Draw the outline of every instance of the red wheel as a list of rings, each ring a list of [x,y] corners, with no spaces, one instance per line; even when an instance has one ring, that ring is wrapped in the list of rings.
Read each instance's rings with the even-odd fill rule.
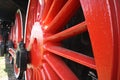
[[[15,34],[14,43],[14,47],[17,52],[18,48],[19,50],[18,46],[22,40],[23,38],[23,32],[21,31],[23,31],[22,27],[23,29],[22,19],[22,15],[20,10],[18,10],[16,14],[15,24],[14,28],[15,32],[14,36]],[[21,71],[20,67],[18,67],[17,62],[19,62],[19,58],[17,58],[21,55],[20,54],[18,55],[16,51],[15,55],[14,60],[14,71],[16,78],[20,79],[20,77],[21,79],[24,71]]]
[[[115,22],[112,20],[110,20],[114,17],[110,14],[113,13],[117,14],[116,13],[113,9],[109,9],[111,6],[115,8],[116,4],[112,5],[112,0],[110,2],[106,0],[102,0],[99,4],[96,0],[90,2],[86,0],[34,0],[30,0],[29,2],[27,15],[26,22],[24,43],[26,44],[26,47],[29,52],[30,59],[30,63],[27,65],[27,69],[25,74],[26,76],[26,80],[80,80],[78,79],[87,80],[97,79],[97,75],[92,72],[87,73],[85,70],[79,71],[80,77],[73,70],[78,67],[76,67],[76,64],[81,66],[78,70],[83,67],[82,65],[86,66],[88,70],[93,69],[97,71],[99,80],[117,80],[116,77],[118,76],[114,75],[111,77],[112,72],[115,73],[113,68],[118,67],[115,63],[115,66],[114,66],[110,64],[114,64],[116,60],[115,58],[116,56],[117,55],[113,56],[114,52],[115,51],[119,52],[116,48],[116,46],[118,47],[117,43],[115,39],[119,39],[116,33],[114,33],[115,31],[119,32],[113,26],[111,21]],[[93,53],[94,59],[93,57],[89,57],[89,53],[91,53],[92,51],[87,48],[91,48],[91,46],[89,42],[89,38],[84,35],[86,31],[89,32],[90,38],[92,45]],[[83,74],[84,72],[92,78],[93,79],[86,78],[80,78]],[[79,15],[73,18],[76,18],[71,20],[71,18],[75,15]],[[66,45],[64,42],[67,41],[67,46],[69,46],[70,47],[65,47]],[[99,5],[98,9],[97,10],[96,6]],[[75,37],[75,40],[71,39],[71,38]],[[75,65],[71,65],[71,63],[75,63]],[[86,45],[88,45],[86,50],[85,44]],[[76,20],[79,19],[78,22],[73,20]],[[82,52],[89,52],[87,53],[80,53]],[[98,14],[100,14],[100,17],[98,17]],[[73,25],[71,21],[75,23]],[[74,50],[74,46],[76,49],[78,50]],[[104,70],[108,70],[105,73]],[[108,56],[108,59],[105,58]],[[85,18],[84,20],[84,16],[85,14]],[[76,40],[76,36],[77,34],[77,38]],[[73,44],[71,43],[75,43],[75,45]],[[93,4],[95,3],[96,5]],[[82,12],[83,9],[83,14]],[[112,46],[114,45],[115,47]],[[79,48],[82,47],[84,48]],[[70,66],[69,64],[70,61]]]

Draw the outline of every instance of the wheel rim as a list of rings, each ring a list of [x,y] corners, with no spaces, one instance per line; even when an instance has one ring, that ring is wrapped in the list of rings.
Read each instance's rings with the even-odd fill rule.
[[[94,52],[95,61],[96,63],[96,67],[99,79],[100,80],[119,80],[119,70],[118,66],[119,62],[120,61],[118,55],[119,57],[119,52],[118,48],[119,40],[118,42],[119,34],[119,30],[120,24],[119,26],[120,19],[118,14],[120,13],[120,9],[118,9],[119,3],[118,5],[119,1],[118,0],[114,1],[110,0],[110,1],[105,0],[99,1],[101,2],[97,1],[93,0],[93,1],[80,0],[82,5],[85,16],[86,22],[89,24],[87,24],[91,39],[92,43],[92,47]],[[85,6],[88,5],[90,6]],[[105,32],[106,34],[103,33]],[[99,13],[99,17],[98,15]],[[115,13],[115,17],[114,15]],[[116,54],[117,52],[118,54]],[[90,9],[92,10],[89,10]]]
[[[23,31],[22,26],[22,17],[21,12],[18,8],[18,10],[16,14],[15,24],[14,28],[15,32],[14,37],[15,35],[14,40],[15,49],[17,50],[17,47],[20,42],[23,38],[23,34],[22,29]],[[20,70],[21,69],[17,67],[16,61],[16,57],[15,55],[14,62],[14,71],[16,78],[19,78],[17,79],[21,78],[22,74],[23,75]]]

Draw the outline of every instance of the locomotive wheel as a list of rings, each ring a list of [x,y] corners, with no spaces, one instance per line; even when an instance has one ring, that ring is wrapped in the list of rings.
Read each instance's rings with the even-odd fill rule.
[[[15,24],[14,29],[15,30],[14,35],[15,35],[14,40],[15,51],[16,49],[15,53],[14,60],[14,72],[17,79],[22,79],[24,72],[26,70],[25,67],[27,66],[25,66],[27,63],[27,56],[26,58],[27,54],[26,51],[21,48],[21,45],[24,45],[21,41],[22,41],[23,37],[23,31],[22,27],[23,29],[22,16],[21,12],[18,8],[18,10],[16,14]],[[23,47],[25,46],[22,46]]]
[[[110,8],[112,3],[107,2],[107,0],[103,0],[99,3],[95,0],[90,2],[85,0],[56,0],[30,0],[29,2],[26,21],[25,34],[24,42],[26,45],[26,47],[29,52],[30,59],[30,63],[27,65],[27,69],[25,75],[25,79],[28,80],[79,80],[76,76],[64,62],[61,58],[62,57],[66,59],[68,59],[79,64],[81,64],[90,68],[97,70],[99,80],[113,80],[117,80],[114,73],[114,75],[111,79],[111,72],[113,72],[113,70],[111,64],[112,64],[116,63],[113,61],[117,61],[117,60],[113,58],[117,55],[111,56],[116,50],[113,46],[113,42],[115,42],[114,46],[117,47],[117,42],[113,39],[118,37],[116,33],[112,34],[113,32],[117,31],[115,27],[115,30],[111,24],[111,19],[114,17],[110,14],[112,13],[114,9],[107,9],[109,4]],[[61,42],[64,40],[85,32],[85,30],[89,32],[95,59],[75,51],[67,49],[61,46]],[[65,30],[63,30],[64,27],[70,19],[75,13],[79,8],[80,7],[82,7],[85,17],[85,21],[79,23]],[[100,7],[99,9],[94,9],[94,3]],[[90,8],[94,14],[93,16],[89,11],[89,6]],[[103,12],[101,9],[103,8],[101,8],[104,3],[104,7]],[[97,18],[100,11],[100,16],[98,20]],[[105,73],[104,70],[109,70]],[[116,68],[117,65],[112,66]],[[111,6],[115,8],[115,4],[114,6]],[[105,11],[107,13],[104,15]],[[106,32],[103,31],[105,30]],[[105,58],[108,57],[107,59]],[[116,73],[117,69],[115,72]]]

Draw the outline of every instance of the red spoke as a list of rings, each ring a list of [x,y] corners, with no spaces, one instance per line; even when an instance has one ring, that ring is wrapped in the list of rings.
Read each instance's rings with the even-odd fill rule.
[[[48,64],[45,63],[44,62],[43,67],[48,77],[48,80],[60,80],[60,78],[58,76],[52,69]]]
[[[36,76],[37,76],[35,68],[33,70],[33,75],[32,73],[33,78],[32,76],[33,79],[31,80],[37,80]]]
[[[49,80],[46,73],[45,73],[44,69],[41,70],[42,78],[44,80]]]
[[[49,37],[44,40],[47,41],[55,41],[53,42],[57,41],[60,41],[66,39],[70,37],[72,37],[83,32],[87,31],[86,23],[84,22],[82,23],[81,23],[70,28],[61,32]]]
[[[79,80],[77,78],[73,73],[66,65],[60,58],[52,54],[48,54],[44,56],[45,59],[50,65],[57,74],[61,79],[62,80]],[[66,76],[66,74],[67,74],[67,75]]]
[[[45,19],[44,23],[47,24],[51,21],[53,20],[53,19],[57,14],[65,3],[67,1],[65,0],[54,0],[47,15]]]
[[[39,77],[37,77],[41,75],[39,74],[38,73],[37,68],[35,71],[36,73],[36,77],[35,75],[36,80],[39,80]]]
[[[33,75],[32,77],[33,73],[33,70],[31,69],[27,69],[25,76],[26,74],[26,80],[32,80],[32,79]]]
[[[93,58],[87,56],[80,53],[69,50],[61,47],[50,44],[48,46],[47,44],[45,48],[49,51],[53,53],[66,58],[76,62],[83,65],[87,66],[91,68],[96,69],[95,62]]]
[[[27,17],[28,15],[26,22],[26,23],[25,27],[26,25],[25,29],[28,29],[24,31],[27,31],[25,33],[25,35],[26,39],[25,37],[26,46],[28,46],[30,39],[30,38],[32,27],[34,23],[36,16],[35,12],[36,13],[37,12],[36,9],[37,5],[37,1],[35,0],[29,0],[30,2],[30,3],[28,7],[28,12]],[[33,15],[33,13],[34,13],[34,14]]]
[[[37,71],[37,78],[36,76],[37,79],[35,80],[43,80],[41,76],[43,75],[41,75],[41,71],[38,67],[36,73]]]
[[[18,43],[22,40],[23,36],[22,29],[23,25],[22,24],[22,17],[21,12],[22,11],[18,10],[16,15],[16,19],[15,23],[16,31],[15,33],[17,34],[16,37],[16,43]]]
[[[53,1],[54,0],[45,0],[45,4],[44,11],[43,12],[41,21],[43,21],[47,15],[48,12]]]
[[[80,4],[79,1],[80,0],[68,0],[66,4],[65,4],[61,10],[54,19],[48,26],[47,30],[44,32],[55,32],[59,29],[63,29],[62,28],[69,20],[77,10],[78,9]]]

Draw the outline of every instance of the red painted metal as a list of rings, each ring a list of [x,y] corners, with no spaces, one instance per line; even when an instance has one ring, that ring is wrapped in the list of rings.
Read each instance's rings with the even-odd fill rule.
[[[59,80],[71,80],[69,79],[74,80],[79,80],[77,78],[73,73],[68,67],[69,66],[65,66],[67,65],[57,56],[52,54],[52,53],[48,53],[50,54],[46,54],[45,57],[44,55],[45,59],[52,68],[57,74],[60,78]],[[67,74],[67,75],[66,76],[66,74]]]
[[[59,78],[52,68],[51,69],[51,65],[50,67],[47,63],[44,63],[43,66],[46,74],[48,78],[48,80],[54,80],[52,79],[56,80],[59,80]]]
[[[116,20],[117,18],[116,22],[117,20],[118,32],[118,51],[119,49],[117,56],[118,59],[117,60],[118,63],[115,64],[119,64],[117,66],[118,69],[117,70],[117,80],[120,80],[120,67],[119,69],[120,65],[120,57],[119,59],[120,53],[120,36],[119,38],[120,32],[120,14],[119,16],[120,12],[120,7],[119,9],[120,5],[120,1],[119,0],[115,0],[114,3],[116,15]]]
[[[56,42],[61,41],[74,36],[83,32],[87,31],[87,27],[85,22],[81,22],[83,23],[80,23],[68,29],[58,33],[49,37],[45,38],[45,42],[49,41],[53,41]]]
[[[16,42],[15,38],[16,39],[15,26],[13,26],[12,29],[11,33],[12,31],[12,40],[14,44],[15,50],[17,47]]]
[[[96,67],[94,59],[85,55],[81,54],[77,52],[75,52],[71,50],[66,49],[59,46],[53,45],[51,44],[47,44],[45,47],[46,50],[50,51],[50,52],[63,57],[71,60],[80,64],[82,64],[91,68],[96,69]]]
[[[98,75],[98,79],[101,80],[119,80],[119,70],[118,72],[119,68],[119,55],[120,55],[118,47],[119,45],[119,39],[118,41],[119,35],[118,37],[119,33],[120,23],[120,18],[118,14],[119,12],[120,14],[120,9],[118,7],[120,2],[117,0],[96,0],[98,1],[94,0],[90,1],[86,0],[80,0],[84,13],[90,36],[94,53],[96,65],[96,67]]]
[[[58,0],[60,1],[56,0],[53,0],[53,1],[48,12],[46,17],[44,21],[44,22],[46,25],[50,23],[54,18],[63,6],[65,4],[66,0]]]
[[[14,25],[11,29],[10,40],[14,41],[13,42],[15,50],[16,50],[19,43],[23,38],[22,25],[22,16],[20,10],[18,10],[16,14],[15,24]],[[13,48],[10,48],[10,53],[13,52],[14,52],[14,48],[12,51],[11,49]],[[14,53],[10,54],[12,55]]]
[[[15,46],[15,52],[17,49],[20,42],[21,40],[22,42],[23,36],[23,32],[21,31],[23,31],[22,27],[23,29],[22,20],[22,15],[20,10],[18,9],[16,14],[15,25],[15,35],[14,33],[15,37],[15,44],[14,42]],[[15,57],[14,58],[15,62],[14,60],[14,71],[16,78],[18,78],[20,74],[20,68],[18,68],[15,61],[16,61],[16,54],[15,53],[17,52],[14,53]]]
[[[49,80],[47,74],[44,69],[41,70],[42,78],[44,80]],[[43,64],[43,66],[44,66],[44,65]]]
[[[16,14],[15,25],[16,29],[15,30],[16,39],[15,37],[16,41],[15,39],[16,43],[17,45],[23,38],[23,34],[22,30],[23,32],[22,27],[23,27],[22,20],[22,15],[19,9]]]
[[[26,20],[25,33],[24,38],[24,42],[26,45],[27,50],[29,51],[30,59],[31,62],[28,64],[27,69],[25,73],[25,79],[28,80],[79,80],[76,76],[69,68],[60,57],[63,57],[77,63],[91,68],[96,70],[98,74],[98,79],[101,80],[120,80],[120,68],[119,70],[120,64],[120,57],[119,59],[120,53],[120,36],[119,38],[120,32],[120,18],[119,13],[120,15],[120,8],[119,10],[120,5],[118,0],[90,0],[92,1],[84,0],[29,0],[27,15]],[[64,48],[60,45],[62,40],[64,40],[69,38],[88,30],[92,44],[92,46],[94,54],[94,59],[77,52],[67,49]],[[77,24],[77,25],[71,27],[63,31],[61,31],[66,24],[75,13],[78,9],[80,7],[82,7],[85,18],[85,21]],[[13,36],[13,41],[15,45],[16,46],[22,38],[21,30],[22,30],[20,26],[22,26],[20,20],[20,14],[17,14],[16,26],[14,26],[12,30]],[[18,70],[15,71],[18,72]]]
[[[47,30],[44,31],[48,33],[53,33],[58,31],[62,29],[67,23],[74,14],[76,11],[76,9],[77,11],[80,5],[79,1],[77,0],[68,0],[66,3],[56,16],[49,25],[47,24],[45,24],[45,30],[47,25]],[[67,16],[66,14],[67,12]],[[63,20],[63,18],[64,18],[64,19]],[[56,25],[56,23],[57,23],[57,24]],[[57,26],[57,27],[56,28],[56,26]]]
[[[16,62],[16,52],[19,42],[23,39],[23,35],[22,28],[23,27],[22,24],[22,17],[21,12],[19,9],[16,14],[15,24],[14,25],[11,30],[11,37],[10,38],[12,39],[14,46],[14,50],[13,48],[9,48],[9,52],[14,59],[14,72],[17,79],[20,74],[20,69],[17,67]]]
[[[53,0],[45,0],[44,6],[45,4],[43,12],[41,19],[41,20],[44,24],[43,20],[44,21],[46,17],[51,5]]]
[[[26,80],[32,80],[32,78],[33,70],[31,69],[27,69],[25,73],[25,76]]]
[[[70,69],[65,64],[59,57],[51,53],[44,48],[47,43],[51,41],[48,41],[46,36],[54,32],[50,29],[55,28],[55,26],[59,26],[60,27],[56,28],[57,31],[61,29],[62,29],[63,26],[60,25],[64,25],[67,23],[74,13],[71,13],[72,11],[76,11],[77,9],[80,5],[78,0],[59,0],[61,1],[54,0],[50,2],[48,0],[30,0],[29,2],[29,6],[27,16],[27,18],[25,30],[25,39],[24,41],[26,45],[27,50],[31,52],[29,53],[31,62],[32,63],[28,64],[28,69],[26,72],[26,80],[30,80],[34,78],[34,80],[36,80],[41,79],[38,77],[42,77],[42,79],[55,80],[74,80],[78,80],[78,79]],[[42,9],[43,5],[46,9],[45,10],[44,12],[44,8],[42,12],[47,14],[46,15],[42,14],[40,15],[44,15],[44,17],[38,18],[36,14],[38,14],[40,13],[38,9]],[[83,32],[86,28],[83,22],[83,24],[78,25],[78,27],[83,25],[83,28],[82,26],[81,30],[77,31],[75,35],[79,33],[79,31]],[[70,13],[69,15],[64,16],[64,14],[68,11],[70,11]],[[61,19],[61,15],[62,16],[66,17],[66,19]],[[58,22],[57,23],[58,25],[55,24],[54,20],[57,20]],[[73,36],[72,33],[68,35],[65,36]],[[33,71],[28,71],[31,69]],[[47,8],[48,11],[46,11]],[[58,67],[61,66],[61,68]],[[41,3],[40,2],[38,1],[41,1]],[[47,1],[48,3],[45,2]],[[42,6],[37,6],[40,5]],[[74,5],[77,4],[76,6]],[[31,74],[33,75],[28,75]],[[59,19],[60,21],[58,21]],[[72,28],[71,30],[73,30]],[[53,74],[54,72],[54,76]],[[52,6],[49,6],[50,5]],[[77,26],[76,27],[77,29]],[[53,45],[53,42],[52,43]],[[39,72],[41,73],[38,73]]]

